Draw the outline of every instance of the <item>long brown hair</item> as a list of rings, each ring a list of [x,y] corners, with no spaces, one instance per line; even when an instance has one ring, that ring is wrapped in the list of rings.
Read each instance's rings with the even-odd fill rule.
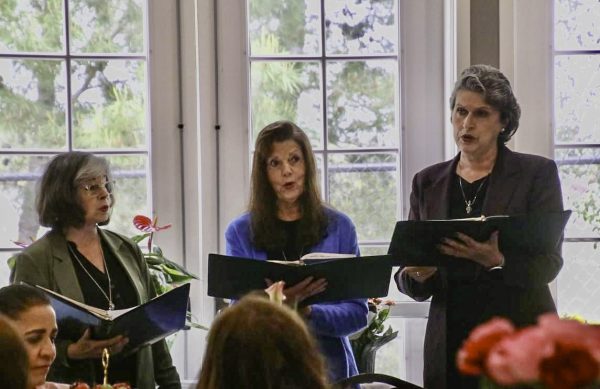
[[[251,188],[249,207],[254,245],[258,248],[267,250],[279,248],[285,246],[285,236],[278,224],[277,211],[277,196],[268,179],[267,170],[267,160],[271,154],[274,142],[283,142],[289,140],[295,141],[301,149],[305,163],[304,191],[300,198],[300,210],[302,215],[298,231],[300,230],[299,243],[307,248],[316,244],[320,241],[325,233],[327,225],[327,219],[320,193],[317,177],[316,164],[310,141],[304,132],[295,124],[289,121],[278,121],[268,125],[260,131],[256,140],[252,167]]]
[[[215,320],[210,329],[197,389],[259,388],[264,389],[328,389],[327,376],[323,358],[320,354],[315,341],[303,321],[296,312],[286,306],[277,305],[266,298],[256,295],[248,295],[234,305],[224,310]]]

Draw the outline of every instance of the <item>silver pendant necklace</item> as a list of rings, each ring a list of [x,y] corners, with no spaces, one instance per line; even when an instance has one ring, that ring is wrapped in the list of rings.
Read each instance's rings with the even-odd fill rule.
[[[73,249],[69,243],[67,243],[68,248],[70,252],[79,264],[84,271],[92,281],[97,287],[106,299],[108,303],[108,310],[114,310],[115,306],[112,300],[112,285],[110,276],[109,272],[104,256],[102,248],[101,249],[101,255],[108,282],[108,296],[103,289],[95,279],[88,271],[81,261],[78,255]]]
[[[288,260],[288,258],[287,257],[284,249],[282,249],[282,252],[281,250],[284,260],[287,261],[294,260],[292,259]],[[302,246],[300,252],[299,258],[297,259],[301,259],[302,257],[304,246]]]
[[[477,197],[486,181],[489,176],[489,175],[483,179],[475,193],[475,194],[472,200],[467,200],[463,187],[462,180],[463,180],[461,176],[459,176],[459,184],[461,192],[462,195],[466,206],[465,209],[467,215],[470,215],[473,209],[473,206],[477,198]]]

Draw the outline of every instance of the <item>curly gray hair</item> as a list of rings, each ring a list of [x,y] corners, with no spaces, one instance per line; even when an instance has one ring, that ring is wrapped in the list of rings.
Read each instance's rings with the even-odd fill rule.
[[[498,143],[503,144],[509,141],[518,128],[521,111],[520,107],[513,93],[510,83],[503,73],[491,66],[479,64],[473,65],[463,70],[455,84],[453,91],[450,98],[450,107],[452,111],[455,105],[457,92],[461,90],[466,90],[479,93],[483,96],[485,102],[500,112],[500,119],[504,126],[504,130],[498,135]]]

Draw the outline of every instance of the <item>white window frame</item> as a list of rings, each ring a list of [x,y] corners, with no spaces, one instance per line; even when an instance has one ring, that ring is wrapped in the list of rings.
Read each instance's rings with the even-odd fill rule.
[[[150,47],[149,62],[151,125],[152,206],[155,214],[164,222],[173,223],[173,228],[158,233],[155,240],[168,257],[182,263],[186,268],[201,278],[191,283],[191,306],[196,321],[204,325],[209,325],[214,315],[214,301],[206,295],[207,253],[218,251],[217,212],[215,130],[216,123],[213,2],[204,0],[184,1],[148,0],[149,42]],[[178,369],[184,389],[195,387],[205,345],[206,331],[193,329],[178,334],[170,352]],[[178,46],[178,36],[181,40]]]

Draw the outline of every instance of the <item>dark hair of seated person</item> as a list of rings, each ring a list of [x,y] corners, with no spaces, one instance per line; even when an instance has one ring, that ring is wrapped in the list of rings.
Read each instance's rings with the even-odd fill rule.
[[[26,389],[28,382],[28,374],[29,368],[28,355],[22,339],[16,330],[6,317],[0,314],[0,382],[3,388],[20,389]]]
[[[312,336],[303,321],[297,313],[286,306],[279,305],[258,294],[250,294],[219,314],[213,323],[210,330],[197,389],[261,388],[266,389],[298,389],[302,388],[321,389],[329,388],[323,359]]]
[[[21,314],[22,313],[33,307],[47,305],[51,305],[49,298],[40,290],[32,286],[24,284],[14,284],[6,287],[0,288],[0,313],[13,320],[18,320]]]

